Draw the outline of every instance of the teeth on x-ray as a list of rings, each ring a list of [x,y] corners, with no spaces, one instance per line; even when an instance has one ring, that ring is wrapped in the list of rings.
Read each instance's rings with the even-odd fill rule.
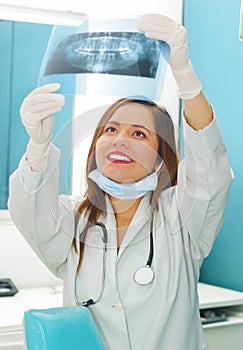
[[[101,37],[86,38],[75,43],[69,45],[66,50],[67,52],[66,59],[72,66],[84,69],[91,72],[101,73],[116,69],[122,69],[136,63],[142,51],[142,47],[140,43],[133,40],[127,40],[127,38],[106,36],[99,36]]]
[[[89,33],[76,33],[65,38],[59,43],[49,59],[45,75],[55,74],[76,73],[108,73],[141,76],[154,77],[157,69],[160,56],[160,52],[157,41],[145,37],[142,33],[126,32],[95,32]]]
[[[78,27],[54,26],[51,33],[42,62],[38,80],[38,86],[54,82],[58,82],[61,86],[60,93],[73,95],[82,94],[92,95],[97,94],[117,96],[140,95],[146,96],[150,99],[157,100],[161,99],[170,52],[169,47],[164,41],[160,41],[148,38],[142,33],[137,31],[137,18],[122,18],[120,19],[114,19],[97,21],[93,22],[87,19]]]

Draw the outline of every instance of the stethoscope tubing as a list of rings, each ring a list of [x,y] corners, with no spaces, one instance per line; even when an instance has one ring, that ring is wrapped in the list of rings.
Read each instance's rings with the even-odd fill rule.
[[[146,265],[139,268],[134,272],[133,278],[136,283],[141,286],[145,286],[151,284],[154,279],[155,275],[152,265],[154,253],[153,231],[154,231],[153,225],[154,223],[153,214],[152,216],[150,226],[150,236],[149,253]],[[106,272],[107,249],[108,241],[108,233],[105,225],[101,222],[97,222],[96,225],[102,228],[103,240],[104,248],[103,246],[102,269],[102,279],[100,292],[98,297],[96,300],[92,299],[88,299],[87,301],[79,302],[77,296],[77,281],[78,267],[75,274],[74,291],[74,298],[76,305],[88,307],[97,303],[101,299],[104,292]]]

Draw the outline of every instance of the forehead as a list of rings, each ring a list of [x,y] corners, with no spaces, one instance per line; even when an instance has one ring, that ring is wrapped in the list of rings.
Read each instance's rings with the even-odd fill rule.
[[[153,131],[155,131],[154,119],[153,114],[151,109],[149,109],[153,107],[146,106],[136,103],[129,103],[118,108],[114,113],[108,122],[109,124],[109,121],[113,122],[117,122],[119,123],[140,125],[145,127]]]

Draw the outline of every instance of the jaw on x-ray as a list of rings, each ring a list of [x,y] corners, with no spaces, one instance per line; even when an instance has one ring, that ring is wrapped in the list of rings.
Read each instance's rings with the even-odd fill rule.
[[[87,18],[79,27],[54,26],[43,59],[38,81],[38,85],[54,82],[58,82],[62,85],[60,92],[66,94],[104,94],[121,96],[134,95],[144,95],[151,99],[157,100],[160,98],[164,83],[169,56],[169,46],[164,42],[146,38],[144,34],[138,31],[136,27],[137,18],[128,18],[126,19],[117,19],[96,21],[94,26]]]

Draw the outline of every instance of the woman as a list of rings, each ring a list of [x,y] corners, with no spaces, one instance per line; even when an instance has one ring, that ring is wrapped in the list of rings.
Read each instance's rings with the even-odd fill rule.
[[[26,153],[10,181],[9,209],[14,222],[41,259],[54,274],[64,280],[64,305],[85,305],[89,307],[97,324],[107,349],[158,350],[196,350],[207,349],[200,320],[197,290],[200,266],[210,251],[223,219],[225,206],[232,178],[226,150],[215,118],[188,57],[186,29],[163,15],[145,15],[140,18],[138,27],[148,37],[166,41],[171,48],[170,65],[184,103],[185,129],[185,159],[178,163],[172,122],[166,110],[145,98],[137,99],[122,99],[113,104],[103,116],[94,135],[88,158],[87,169],[88,190],[83,200],[58,194],[58,172],[59,152],[51,143],[51,138],[54,115],[64,104],[64,97],[54,93],[60,86],[52,84],[36,89],[24,100],[20,113],[30,138]]]

